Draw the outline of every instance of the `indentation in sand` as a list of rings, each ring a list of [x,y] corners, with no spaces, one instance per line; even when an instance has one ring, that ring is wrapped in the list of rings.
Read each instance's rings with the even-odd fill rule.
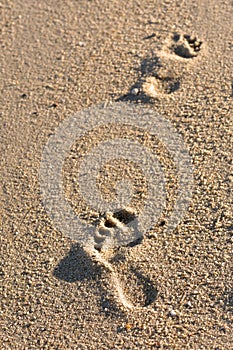
[[[164,49],[164,52],[169,54],[175,57],[179,57],[185,59],[189,59],[197,57],[203,45],[203,41],[200,40],[197,36],[193,35],[175,33],[172,37],[168,39]]]
[[[101,218],[94,235],[93,240],[93,244],[95,249],[99,250],[106,250],[113,247],[116,240],[121,240],[131,236],[135,236],[135,241],[140,236],[140,232],[132,232],[137,229],[137,223],[138,225],[136,214],[132,208],[126,208],[128,209],[123,209],[115,213],[109,212],[105,213],[105,215]],[[131,222],[135,222],[134,223],[133,227],[126,226]]]
[[[142,93],[152,98],[155,98],[162,94],[167,94],[171,93],[175,91],[179,88],[180,83],[178,78],[172,77],[166,76],[168,77],[163,77],[157,76],[159,77],[150,76],[152,77],[147,77],[142,83]]]
[[[123,282],[120,277],[116,270],[116,266],[109,262],[109,257],[113,251],[110,250],[106,251],[102,251],[91,247],[86,247],[85,250],[88,254],[94,260],[108,271],[112,286],[114,288],[116,299],[121,303],[124,308],[132,310],[136,310],[142,308],[147,307],[153,303],[157,296],[157,289],[153,285],[153,284],[148,277],[144,276],[137,271],[137,269],[130,269],[130,274],[127,280]],[[133,283],[133,278],[137,280],[136,289],[128,287]]]
[[[107,212],[100,221],[93,240],[85,249],[89,256],[93,259],[108,271],[110,275],[111,284],[115,290],[116,297],[123,307],[129,309],[135,309],[148,306],[156,299],[157,292],[153,287],[152,283],[147,277],[143,276],[135,269],[130,269],[130,278],[129,285],[135,278],[138,282],[134,284],[139,286],[138,296],[131,292],[128,292],[129,286],[125,281],[123,282],[119,276],[117,270],[114,257],[116,256],[116,248],[114,248],[114,239],[118,231],[120,230],[122,234],[128,234],[129,227],[126,225],[129,223],[137,220],[136,214],[132,208],[126,208],[115,213]],[[132,242],[131,247],[142,242],[142,237]],[[131,296],[127,298],[126,294]],[[134,290],[134,287],[129,290]]]

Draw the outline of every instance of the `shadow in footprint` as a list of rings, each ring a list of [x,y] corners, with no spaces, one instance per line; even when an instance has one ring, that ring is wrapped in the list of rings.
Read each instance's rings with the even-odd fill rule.
[[[67,256],[62,259],[58,265],[54,268],[53,274],[56,278],[70,283],[86,281],[89,281],[92,288],[94,281],[95,287],[92,289],[93,293],[97,293],[97,297],[99,298],[100,310],[107,316],[115,317],[124,316],[125,313],[111,300],[109,299],[107,295],[109,291],[104,288],[102,282],[102,267],[92,260],[89,256],[78,244],[72,246]]]
[[[152,281],[147,277],[134,268],[131,268],[131,272],[137,277],[139,287],[141,287],[144,297],[144,299],[140,301],[141,306],[146,307],[153,303],[156,299],[158,294],[158,290],[157,289],[154,285]]]
[[[188,35],[186,34],[182,35],[182,34],[175,33],[172,38],[173,42],[170,48],[176,55],[181,57],[185,59],[188,59],[196,57],[201,49],[203,42],[200,40],[195,36]]]

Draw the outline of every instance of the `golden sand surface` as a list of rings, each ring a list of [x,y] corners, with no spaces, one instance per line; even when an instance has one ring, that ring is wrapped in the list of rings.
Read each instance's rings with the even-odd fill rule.
[[[0,71],[1,173],[0,318],[0,349],[94,349],[104,350],[111,349],[198,349],[229,350],[233,348],[232,204],[232,187],[233,25],[233,2],[229,0],[184,1],[180,0],[111,1],[101,0],[40,0],[2,0],[0,4],[1,29],[0,34]],[[172,160],[164,147],[146,135],[144,140],[147,145],[155,148],[167,174],[168,208],[160,222],[136,244],[103,250],[100,245],[95,250],[86,249],[56,228],[44,207],[40,187],[40,167],[44,146],[61,122],[84,109],[102,103],[118,103],[146,106],[167,119],[182,137],[192,159],[194,181],[192,198],[185,216],[174,230],[168,234],[165,229],[168,215],[172,208],[177,184]],[[87,215],[86,220],[99,219],[97,212],[92,218],[75,191],[74,178],[77,163],[85,150],[100,142],[109,132],[110,119],[105,129],[95,130],[74,145],[64,164],[64,182],[66,196],[77,213]],[[112,184],[123,171],[121,161],[115,160],[105,166],[99,180],[100,188],[107,197],[112,195]],[[135,200],[135,209],[143,202],[143,189],[146,185],[141,171],[129,163],[127,177],[136,179],[134,184],[138,194]],[[121,221],[108,214],[109,226],[121,226]],[[130,135],[141,132],[125,128],[114,132]],[[102,227],[103,232],[111,231]]]

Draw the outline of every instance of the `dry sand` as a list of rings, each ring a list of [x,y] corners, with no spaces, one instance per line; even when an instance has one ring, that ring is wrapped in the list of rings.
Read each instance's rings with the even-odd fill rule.
[[[2,0],[0,4],[1,20],[0,49],[1,89],[1,239],[1,312],[0,349],[233,349],[232,313],[233,309],[232,257],[232,116],[233,80],[232,74],[233,56],[233,1],[206,0],[197,2],[176,0],[159,1],[68,1]],[[84,108],[102,102],[118,100],[148,104],[169,120],[181,134],[193,160],[195,185],[191,204],[185,217],[174,232],[168,235],[159,225],[137,245],[103,253],[97,259],[55,228],[43,206],[40,191],[39,172],[42,153],[49,136],[64,119]]]

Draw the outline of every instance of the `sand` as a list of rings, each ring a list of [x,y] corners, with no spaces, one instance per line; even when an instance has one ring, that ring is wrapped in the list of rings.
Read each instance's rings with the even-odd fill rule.
[[[232,115],[233,81],[232,74],[233,56],[232,49],[233,1],[143,1],[51,1],[17,1],[4,0],[0,2],[1,20],[0,49],[1,89],[1,249],[0,275],[1,279],[1,308],[0,349],[233,349],[232,215]],[[168,120],[181,135],[192,159],[194,180],[192,200],[184,218],[172,233],[166,233],[167,215],[137,244],[108,249],[104,251],[86,249],[57,229],[45,209],[42,200],[39,175],[41,159],[46,142],[63,120],[84,109],[102,103],[118,102],[148,106]],[[74,166],[68,159],[65,174],[66,194],[76,211],[85,213],[85,209],[73,193],[71,183]],[[82,141],[88,147],[101,140],[101,131]],[[164,166],[168,173],[174,173],[169,157],[165,155]],[[175,182],[171,174],[169,178],[174,187],[167,195],[172,208]],[[139,189],[144,187],[139,170],[136,183]],[[112,174],[121,167],[113,162],[110,167]],[[73,153],[78,161],[80,154],[77,144]],[[158,147],[161,158],[164,150]],[[111,194],[106,186],[106,196]]]

